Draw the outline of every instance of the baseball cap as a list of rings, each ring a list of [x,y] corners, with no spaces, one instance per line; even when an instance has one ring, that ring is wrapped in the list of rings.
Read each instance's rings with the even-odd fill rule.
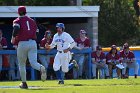
[[[24,6],[19,6],[18,10],[18,14],[25,13],[26,13],[26,7]]]

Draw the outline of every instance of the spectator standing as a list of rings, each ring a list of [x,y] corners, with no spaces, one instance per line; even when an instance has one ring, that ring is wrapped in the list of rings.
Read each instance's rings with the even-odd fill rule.
[[[40,49],[45,49],[45,44],[48,43],[46,44],[51,44],[52,40],[52,35],[50,30],[47,30],[45,33],[44,37],[40,42]],[[41,62],[43,65],[43,67],[44,65],[46,69],[46,73],[47,73],[47,69],[50,62],[50,59],[51,55],[47,55],[39,54],[39,58]]]
[[[74,48],[79,50],[80,51],[81,51],[90,47],[90,40],[87,36],[87,34],[85,30],[80,30],[79,37],[75,39],[76,45]],[[86,56],[85,54],[75,54],[74,56],[74,60],[76,60],[78,64],[79,68],[80,69],[74,69],[73,72],[74,78],[80,78],[81,80],[83,73],[83,67],[85,63],[84,64]]]

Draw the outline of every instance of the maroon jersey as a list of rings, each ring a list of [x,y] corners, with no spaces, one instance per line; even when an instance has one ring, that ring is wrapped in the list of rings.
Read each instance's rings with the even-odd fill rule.
[[[16,24],[20,25],[20,32],[19,30],[17,37],[18,35],[18,41],[28,41],[30,39],[36,39],[36,36],[37,26],[35,21],[29,17],[25,16],[21,17],[20,17],[16,19],[13,21],[13,25]]]
[[[96,51],[94,53],[93,51],[91,55],[93,59],[94,57],[95,59],[95,61],[101,61],[105,59],[105,55],[102,51],[100,55],[101,56],[97,56]]]
[[[7,46],[7,42],[6,38],[2,37],[1,41],[0,42],[1,45],[3,46]]]
[[[45,47],[45,45],[46,43],[51,44],[52,40],[53,39],[48,40],[45,38],[43,38],[40,42],[40,47]]]
[[[127,53],[123,52],[125,51],[123,50],[121,51],[120,52],[120,58],[131,59],[135,58],[134,53],[131,51],[130,51]]]
[[[85,47],[90,47],[90,39],[88,38],[85,39],[85,41],[83,41],[79,38],[78,38],[74,41],[76,42],[78,47],[80,46],[78,45],[83,45]]]
[[[111,55],[113,54],[109,53],[106,55],[106,62],[110,61],[108,60],[119,61],[119,54]]]

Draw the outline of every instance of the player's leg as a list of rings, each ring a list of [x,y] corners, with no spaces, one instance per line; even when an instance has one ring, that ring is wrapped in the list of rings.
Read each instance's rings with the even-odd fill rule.
[[[109,77],[109,72],[108,65],[106,63],[103,67],[105,71],[106,78],[108,79]]]
[[[17,56],[19,64],[19,69],[22,82],[19,87],[22,88],[23,88],[27,89],[28,87],[26,83],[26,67],[27,53],[27,49],[28,51],[27,46],[25,42],[19,42],[17,50]]]
[[[76,69],[78,69],[78,65],[76,61],[72,59],[72,60],[71,59],[72,58],[70,52],[64,54],[64,57],[62,57],[62,60],[65,60],[65,61],[62,61],[62,73],[64,77],[65,74],[64,73],[68,72],[70,70],[75,67]],[[69,61],[71,61],[70,63]],[[68,67],[68,70],[67,70]],[[65,72],[63,73],[63,72]]]
[[[49,55],[39,55],[39,58],[43,66],[45,67],[46,71],[46,76],[47,74],[47,70],[48,66],[47,57]]]
[[[62,80],[63,82],[63,79],[61,73],[62,73],[60,69],[61,65],[60,58],[61,56],[60,55],[62,54],[58,53],[57,53],[54,59],[53,68],[56,74],[57,79],[59,80],[58,85]]]
[[[113,70],[113,66],[110,62],[108,65],[109,73],[110,78],[113,78],[113,72],[112,74]]]
[[[139,64],[136,62],[134,62],[134,69],[135,73],[135,77],[136,79],[138,74],[139,68]]]
[[[80,55],[78,64],[79,68],[78,72],[79,74],[79,78],[82,78],[83,71],[83,67],[85,56],[84,55]]]
[[[126,78],[125,74],[126,72],[127,64],[125,63],[123,63],[124,68],[122,70],[122,78]]]
[[[99,79],[101,79],[105,78],[105,70],[102,68],[97,69],[99,70]]]
[[[47,55],[39,55],[39,58],[43,66],[45,66],[46,70],[48,68],[47,57]]]
[[[41,80],[44,81],[46,80],[46,72],[45,67],[37,62],[37,46],[35,41],[33,40],[32,40],[29,42],[30,46],[28,51],[28,55],[29,61],[32,67],[37,70],[41,72]]]
[[[136,62],[132,62],[134,63],[130,63],[128,66],[128,68],[134,68],[134,77],[137,78],[139,68],[139,64]]]
[[[70,67],[70,69],[75,65],[71,64],[73,63],[69,64],[69,57],[68,59],[69,54],[67,53],[63,53],[61,57],[62,59],[61,63],[62,65],[62,72],[63,74],[68,72]],[[64,84],[64,82],[63,80],[61,84]],[[63,78],[63,77],[62,76],[62,78]]]
[[[95,79],[96,77],[96,71],[97,65],[93,63],[92,64],[92,78]]]
[[[121,69],[117,67],[116,66],[116,70],[118,79],[122,78],[121,77]]]

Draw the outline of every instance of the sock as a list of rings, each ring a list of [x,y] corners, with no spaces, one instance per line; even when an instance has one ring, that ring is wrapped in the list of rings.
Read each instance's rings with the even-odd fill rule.
[[[61,71],[59,70],[57,71],[55,71],[57,79],[60,80],[62,80]]]
[[[65,74],[65,72],[61,71],[62,80],[64,80]]]
[[[26,70],[25,66],[19,66],[19,69],[22,82],[26,82]]]

